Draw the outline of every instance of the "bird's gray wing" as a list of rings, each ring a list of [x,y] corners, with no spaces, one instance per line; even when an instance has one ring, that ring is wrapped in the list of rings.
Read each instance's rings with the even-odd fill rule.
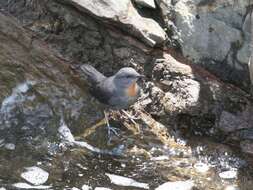
[[[94,85],[91,89],[91,94],[101,102],[105,104],[110,105],[110,99],[115,96],[115,86],[113,82],[113,77],[109,77],[107,78],[96,85]]]

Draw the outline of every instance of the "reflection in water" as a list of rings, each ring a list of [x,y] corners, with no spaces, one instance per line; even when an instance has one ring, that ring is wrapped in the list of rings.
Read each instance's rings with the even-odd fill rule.
[[[155,128],[158,130],[149,129],[145,123],[141,128],[142,133],[134,134],[127,130],[121,130],[121,137],[113,139],[113,145],[107,145],[107,139],[102,138],[106,132],[105,128],[100,129],[92,134],[86,139],[76,140],[71,131],[71,123],[64,122],[63,115],[60,119],[59,115],[50,113],[50,116],[57,126],[59,139],[56,138],[51,141],[41,141],[40,146],[28,146],[18,142],[12,145],[6,139],[7,135],[1,132],[0,145],[0,188],[4,187],[7,189],[18,189],[22,188],[29,189],[45,189],[50,188],[55,190],[70,189],[90,189],[91,186],[94,189],[105,188],[119,190],[154,189],[172,185],[181,185],[185,182],[190,182],[198,189],[210,190],[208,189],[222,190],[234,187],[243,190],[250,190],[252,186],[252,173],[246,161],[239,157],[228,147],[224,145],[215,143],[207,139],[179,139],[176,141],[172,138],[159,134],[159,130],[162,131],[164,127]],[[35,94],[29,90],[36,83],[27,81],[14,88],[11,95],[3,100],[1,107],[0,127],[5,130],[9,122],[15,123],[15,119],[18,115],[17,105],[22,105],[25,100],[32,104]],[[25,181],[22,177],[26,167],[37,166],[49,174],[48,179],[42,184],[35,185]],[[42,119],[38,121],[38,126],[42,123],[48,120],[45,116],[45,108],[44,112],[38,112]],[[18,137],[23,135],[18,129],[14,135]],[[24,119],[27,121],[33,121],[29,114]],[[29,123],[23,122],[23,130]],[[34,139],[41,137],[41,133],[37,133],[39,137],[35,136]],[[29,140],[30,136],[28,136],[26,142],[33,143]],[[20,127],[20,123],[12,126]],[[147,117],[146,123],[150,122]],[[29,131],[33,129],[27,127]],[[45,126],[49,125],[45,122]]]
[[[1,106],[0,112],[3,113],[8,114],[13,107],[14,109],[15,104],[17,104],[22,103],[25,99],[26,98],[25,94],[32,86],[36,84],[36,82],[32,81],[27,81],[18,85],[13,89],[12,94],[4,99]],[[34,97],[29,97],[32,98],[36,98]]]

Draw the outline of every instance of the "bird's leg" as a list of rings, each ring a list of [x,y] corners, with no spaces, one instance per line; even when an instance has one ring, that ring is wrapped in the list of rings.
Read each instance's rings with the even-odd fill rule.
[[[105,120],[107,125],[108,134],[109,140],[111,137],[111,132],[112,132],[117,136],[119,137],[119,135],[116,128],[111,127],[109,123],[108,117],[106,111],[104,111]]]

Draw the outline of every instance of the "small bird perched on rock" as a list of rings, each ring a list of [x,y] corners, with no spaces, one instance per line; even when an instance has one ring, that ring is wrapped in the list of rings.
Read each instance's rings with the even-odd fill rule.
[[[137,83],[138,80],[144,76],[141,75],[134,69],[130,67],[125,67],[120,69],[115,75],[108,77],[105,76],[90,65],[85,64],[81,66],[81,68],[85,75],[88,81],[90,87],[90,91],[92,95],[102,103],[106,105],[110,109],[115,110],[126,109],[131,105],[135,103],[140,95],[140,88]],[[117,133],[114,128],[111,127],[109,123],[106,111],[104,111],[105,119],[108,129],[108,133],[109,137],[112,130],[116,135]]]

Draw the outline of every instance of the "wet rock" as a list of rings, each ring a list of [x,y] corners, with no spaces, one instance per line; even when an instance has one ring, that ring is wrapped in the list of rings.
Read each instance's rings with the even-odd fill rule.
[[[251,140],[245,140],[240,142],[240,147],[242,151],[243,152],[249,154],[251,154],[252,156],[253,152],[253,141]]]
[[[16,141],[25,144],[35,150],[39,151],[47,149],[50,142],[56,140],[61,115],[66,115],[65,119],[69,122],[72,129],[79,129],[80,123],[84,123],[88,126],[100,117],[98,113],[98,106],[92,103],[88,94],[84,89],[80,88],[78,83],[72,78],[72,71],[66,63],[53,54],[49,47],[38,40],[32,38],[30,34],[25,31],[22,27],[18,25],[17,21],[0,13],[0,27],[3,28],[0,38],[1,43],[0,60],[1,67],[0,72],[1,83],[0,88],[0,99],[1,103],[0,114],[0,139],[5,138],[5,143],[9,143],[16,144]],[[13,47],[15,50],[15,54],[13,54]]]
[[[72,187],[71,190],[81,190],[75,187]]]
[[[220,178],[225,179],[232,179],[237,178],[237,170],[230,170],[226,171],[219,173]]]
[[[142,7],[146,7],[155,9],[156,7],[154,0],[134,0],[134,2],[138,5]]]
[[[193,181],[177,181],[173,182],[167,182],[161,185],[154,190],[166,190],[170,189],[171,190],[192,190],[194,186],[194,185]]]
[[[194,166],[194,168],[195,168],[197,172],[204,173],[206,173],[210,168],[211,167],[207,165],[207,164],[199,162],[200,163],[196,163]]]
[[[74,146],[84,148],[92,152],[103,154],[116,155],[122,155],[124,151],[124,146],[120,145],[119,145],[113,149],[112,150],[100,149],[91,145],[88,143],[84,141],[76,141],[73,135],[63,119],[62,117],[60,124],[60,126],[58,130],[60,138],[62,141],[61,145],[59,146],[63,149],[68,147],[66,146]]]
[[[93,188],[87,185],[83,185],[81,189],[84,190],[91,190]]]
[[[145,183],[141,183],[134,180],[130,178],[126,177],[120,176],[113,174],[106,173],[106,174],[110,179],[112,183],[116,185],[123,186],[136,187],[144,189],[149,189],[149,185]]]
[[[227,186],[223,189],[226,190],[240,190],[237,186],[230,185],[228,186]]]
[[[8,150],[15,150],[15,144],[9,143],[5,144],[4,147]]]
[[[231,113],[224,111],[221,114],[220,118],[219,127],[221,130],[227,133],[232,132],[237,130],[250,128],[252,124],[250,120],[249,119],[248,120],[246,115],[242,113],[239,115],[235,115]]]
[[[49,173],[38,167],[34,166],[33,167],[29,167],[25,169],[27,170],[21,174],[21,177],[30,183],[34,185],[39,185],[43,184],[47,181],[49,174]]]
[[[26,183],[16,183],[12,185],[14,186],[12,187],[15,187],[21,189],[50,189],[52,186],[39,185],[37,186],[30,185]]]
[[[163,155],[163,156],[152,157],[151,160],[156,161],[168,160],[169,158],[169,156],[167,156]]]

